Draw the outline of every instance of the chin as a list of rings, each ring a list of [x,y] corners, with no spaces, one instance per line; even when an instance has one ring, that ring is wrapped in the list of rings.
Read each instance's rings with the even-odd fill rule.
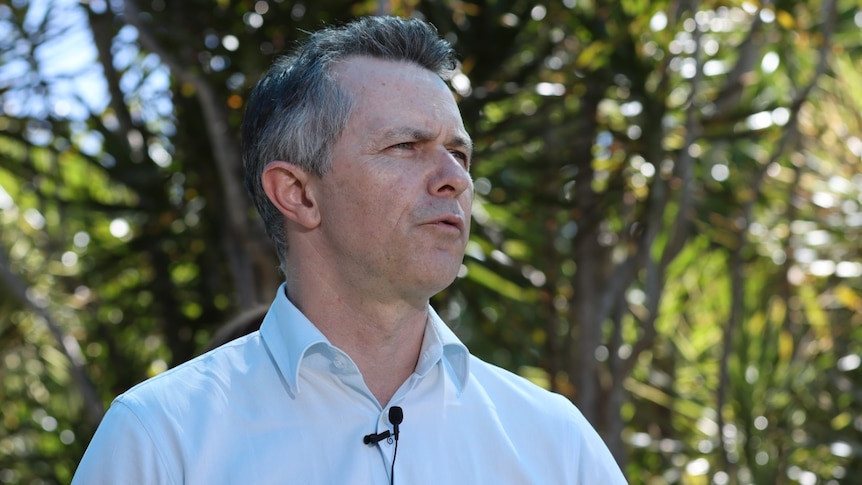
[[[426,258],[420,262],[415,260],[401,267],[399,273],[394,279],[405,288],[412,288],[430,297],[449,287],[455,280],[462,264],[463,258]]]
[[[421,279],[407,280],[401,279],[395,283],[404,290],[407,290],[406,294],[411,294],[418,300],[427,300],[449,287],[454,281],[457,273],[442,275],[443,274],[433,275],[434,277],[426,272],[423,276],[426,277]]]
[[[444,275],[437,279],[433,282],[429,282],[428,288],[430,295],[429,297],[437,294],[451,286],[455,280],[457,275],[457,270],[450,274]]]

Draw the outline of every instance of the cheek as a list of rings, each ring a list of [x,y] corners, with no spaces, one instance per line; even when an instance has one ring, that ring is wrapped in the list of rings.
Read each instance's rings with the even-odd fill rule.
[[[470,217],[472,209],[473,195],[472,186],[459,196],[459,202],[464,212],[465,217]]]
[[[342,180],[334,188],[339,192],[333,195],[339,198],[339,213],[337,217],[342,223],[351,226],[353,232],[364,235],[371,239],[385,239],[404,225],[409,225],[421,193],[426,190],[422,180],[416,176],[417,172],[395,166],[385,169],[370,163],[364,170],[354,171],[349,179]],[[469,210],[470,196],[466,201],[467,206],[464,210]]]
[[[345,197],[344,202],[345,216],[351,218],[344,223],[356,225],[359,232],[368,232],[370,237],[379,236],[392,230],[398,225],[398,221],[408,216],[410,207],[408,196],[409,191],[405,187],[403,181],[382,177],[369,177],[353,187],[349,197]]]

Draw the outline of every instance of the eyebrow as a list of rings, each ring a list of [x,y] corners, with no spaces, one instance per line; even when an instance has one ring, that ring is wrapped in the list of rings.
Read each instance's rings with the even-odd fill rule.
[[[395,139],[405,137],[417,141],[424,142],[433,140],[435,136],[432,132],[419,128],[401,127],[385,131],[381,133],[381,139]],[[468,156],[472,156],[473,148],[473,141],[467,136],[455,135],[446,141],[447,145],[461,148],[468,152]]]

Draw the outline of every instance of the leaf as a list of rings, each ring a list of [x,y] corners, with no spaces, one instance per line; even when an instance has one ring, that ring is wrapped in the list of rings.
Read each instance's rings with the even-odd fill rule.
[[[535,302],[539,294],[533,289],[525,289],[506,279],[482,265],[469,261],[465,264],[468,270],[467,278],[480,284],[507,298],[520,302]]]

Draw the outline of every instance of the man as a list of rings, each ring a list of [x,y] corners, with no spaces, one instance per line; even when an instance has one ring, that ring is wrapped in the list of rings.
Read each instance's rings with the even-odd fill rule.
[[[96,434],[76,474],[75,484],[190,484],[237,483],[364,484],[433,484],[620,484],[626,481],[598,435],[569,401],[472,356],[429,305],[430,297],[454,282],[468,238],[472,198],[471,143],[444,77],[456,66],[453,50],[426,22],[378,16],[317,32],[292,56],[277,62],[258,84],[249,101],[243,131],[246,184],[275,243],[286,278],[259,330],[140,384],[116,399]]]

